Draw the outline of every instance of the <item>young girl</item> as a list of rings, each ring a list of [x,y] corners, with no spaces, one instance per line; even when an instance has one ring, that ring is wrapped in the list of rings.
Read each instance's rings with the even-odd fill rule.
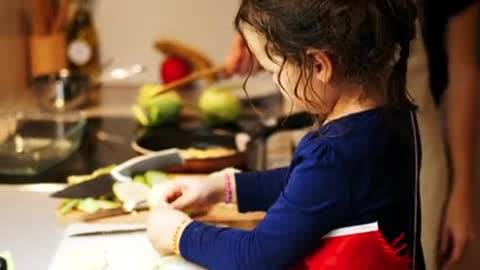
[[[406,70],[410,41],[414,38],[416,13],[412,0],[242,0],[236,19],[237,28],[264,69],[270,72],[286,96],[299,106],[322,119],[320,128],[306,135],[296,150],[290,167],[262,172],[228,173],[215,174],[206,180],[180,180],[157,186],[153,193],[158,205],[152,212],[148,224],[148,234],[155,248],[162,254],[176,253],[193,262],[211,269],[340,269],[381,270],[424,269],[422,250],[419,239],[418,170],[421,156],[413,105],[410,101],[405,85]],[[213,226],[192,220],[178,209],[194,206],[207,206],[218,202],[237,203],[241,212],[256,211],[268,211],[265,218],[252,232]]]

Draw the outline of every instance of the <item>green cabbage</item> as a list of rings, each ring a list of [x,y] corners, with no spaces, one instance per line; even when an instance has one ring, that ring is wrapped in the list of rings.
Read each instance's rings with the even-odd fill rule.
[[[224,124],[233,123],[237,121],[240,115],[241,109],[241,104],[239,98],[228,89],[222,88],[211,88],[204,91],[199,101],[199,107],[203,114],[206,116],[207,124],[212,125],[220,125]]]
[[[175,123],[181,111],[183,105],[181,97],[174,91],[170,91],[164,94],[153,96],[162,86],[157,84],[146,84],[141,88],[137,103],[132,109],[134,115],[139,123],[145,126],[158,126],[171,123]]]

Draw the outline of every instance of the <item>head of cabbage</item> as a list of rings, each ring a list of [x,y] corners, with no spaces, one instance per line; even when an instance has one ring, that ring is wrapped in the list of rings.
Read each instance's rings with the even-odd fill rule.
[[[207,124],[212,126],[233,123],[237,121],[240,115],[241,109],[241,104],[239,98],[234,94],[232,92],[230,88],[214,87],[216,88],[211,88],[204,91],[199,100],[198,106],[206,118]]]
[[[137,103],[132,109],[135,117],[139,123],[145,126],[159,126],[167,124],[175,123],[181,111],[183,105],[181,97],[174,91],[170,91],[164,94],[153,96],[161,86],[157,84],[146,84],[141,88]]]

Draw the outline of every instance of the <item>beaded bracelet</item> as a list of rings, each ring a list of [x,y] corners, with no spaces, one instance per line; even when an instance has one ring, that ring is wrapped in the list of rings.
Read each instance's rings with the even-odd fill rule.
[[[188,219],[184,219],[177,227],[174,234],[173,239],[173,251],[175,254],[180,255],[180,234],[182,230],[186,227],[190,220]]]
[[[225,182],[225,203],[228,204],[232,204],[232,188],[231,175],[228,173],[226,173]]]

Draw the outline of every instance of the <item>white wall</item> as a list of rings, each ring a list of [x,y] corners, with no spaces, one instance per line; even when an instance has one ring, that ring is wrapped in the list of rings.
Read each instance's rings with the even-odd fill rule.
[[[230,41],[233,31],[233,20],[238,4],[238,0],[96,0],[94,16],[99,36],[103,62],[113,58],[115,66],[138,63],[147,65],[147,73],[135,79],[142,81],[157,81],[158,65],[163,57],[153,49],[153,42],[159,38],[174,38],[185,42],[201,50],[211,57],[216,62],[221,64],[230,46]]]

